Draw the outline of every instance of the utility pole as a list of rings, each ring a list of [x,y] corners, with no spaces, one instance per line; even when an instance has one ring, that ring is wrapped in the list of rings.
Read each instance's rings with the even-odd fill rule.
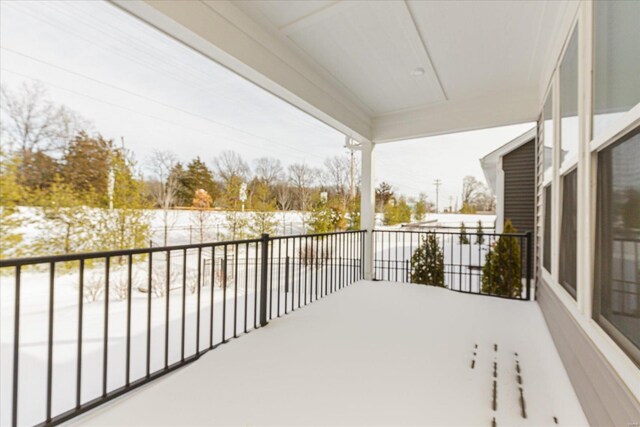
[[[442,184],[442,182],[440,179],[436,179],[433,184],[436,188],[436,213],[440,212],[439,211],[439,189]]]
[[[345,136],[345,146],[350,152],[350,200],[355,200],[355,184],[354,180],[355,174],[355,156],[354,152],[356,148],[356,144],[349,136]]]

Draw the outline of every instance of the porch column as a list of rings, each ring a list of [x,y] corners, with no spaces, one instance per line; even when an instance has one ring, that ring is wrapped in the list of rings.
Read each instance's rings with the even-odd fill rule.
[[[365,280],[373,280],[373,266],[374,248],[373,231],[375,224],[375,190],[374,149],[375,145],[371,142],[361,143],[360,149],[361,155],[361,185],[360,228],[367,231],[365,238],[364,258],[364,276]]]

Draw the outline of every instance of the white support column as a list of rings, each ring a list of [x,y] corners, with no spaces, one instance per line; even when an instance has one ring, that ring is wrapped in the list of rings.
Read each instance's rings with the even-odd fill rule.
[[[361,229],[367,231],[365,239],[364,268],[364,274],[365,280],[373,280],[374,246],[373,231],[375,224],[375,172],[374,143],[367,142],[360,145],[361,157],[361,200],[360,215]]]
[[[593,272],[593,230],[595,225],[594,200],[595,185],[592,181],[593,164],[590,149],[591,130],[592,68],[592,41],[593,3],[589,1],[581,3],[579,30],[579,112],[579,137],[578,160],[577,203],[577,298],[579,310],[590,319],[591,317]]]

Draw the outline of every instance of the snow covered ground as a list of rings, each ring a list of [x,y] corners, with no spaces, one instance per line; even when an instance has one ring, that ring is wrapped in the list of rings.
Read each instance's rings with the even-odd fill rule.
[[[200,360],[139,390],[74,420],[77,425],[454,425],[504,426],[587,426],[587,421],[567,376],[537,304],[455,293],[433,287],[381,282],[360,282],[289,316],[271,321],[269,325],[204,355]]]
[[[197,286],[197,251],[188,251],[186,257],[186,280],[183,274],[184,259],[182,251],[173,252],[171,258],[169,294],[160,293],[166,287],[165,252],[153,254],[152,282],[160,285],[147,294],[148,272],[148,259],[134,259],[132,266],[131,328],[130,333],[130,381],[144,377],[147,367],[147,331],[150,331],[150,373],[181,360],[184,347],[184,356],[188,357],[209,346],[222,341],[223,321],[225,337],[229,338],[254,328],[259,298],[259,265],[255,257],[255,245],[241,246],[236,251],[232,244],[228,249],[226,291],[221,287],[223,250],[218,248],[215,255],[215,287],[211,286],[211,256],[202,258],[201,287]],[[26,269],[21,276],[19,379],[19,425],[32,425],[43,421],[46,413],[47,368],[49,315],[49,272]],[[77,263],[66,270],[56,270],[53,302],[52,373],[52,412],[54,416],[75,407],[78,356],[79,278]],[[276,316],[326,293],[326,289],[355,279],[359,271],[357,261],[339,263],[336,251],[333,264],[304,266],[298,258],[291,259],[289,277],[285,274],[286,255],[299,257],[299,252],[285,242],[280,245],[274,243],[269,273],[272,285],[268,298],[270,313]],[[103,291],[90,298],[85,294],[83,298],[81,368],[81,401],[86,402],[102,395],[105,340],[105,323],[104,262],[99,261],[85,268],[84,287],[102,287]],[[107,333],[107,392],[125,385],[127,358],[127,314],[126,287],[128,274],[126,262],[121,266],[114,257],[110,267]],[[6,271],[0,277],[0,425],[9,425],[11,420],[15,279]],[[200,342],[197,344],[198,317],[200,321]],[[287,276],[291,285],[286,290],[284,282]]]

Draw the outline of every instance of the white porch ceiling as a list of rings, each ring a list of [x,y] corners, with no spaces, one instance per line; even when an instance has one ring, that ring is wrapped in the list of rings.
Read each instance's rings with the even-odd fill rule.
[[[536,0],[528,1],[354,1],[350,0],[272,1],[239,0],[232,2],[222,1],[168,2],[149,0],[134,3],[114,0],[122,7],[132,12],[338,129],[357,138],[380,142],[536,120],[540,101],[540,92],[566,18],[575,12],[577,2]],[[166,19],[174,20],[180,27],[171,26]],[[198,37],[185,37],[185,30]]]

